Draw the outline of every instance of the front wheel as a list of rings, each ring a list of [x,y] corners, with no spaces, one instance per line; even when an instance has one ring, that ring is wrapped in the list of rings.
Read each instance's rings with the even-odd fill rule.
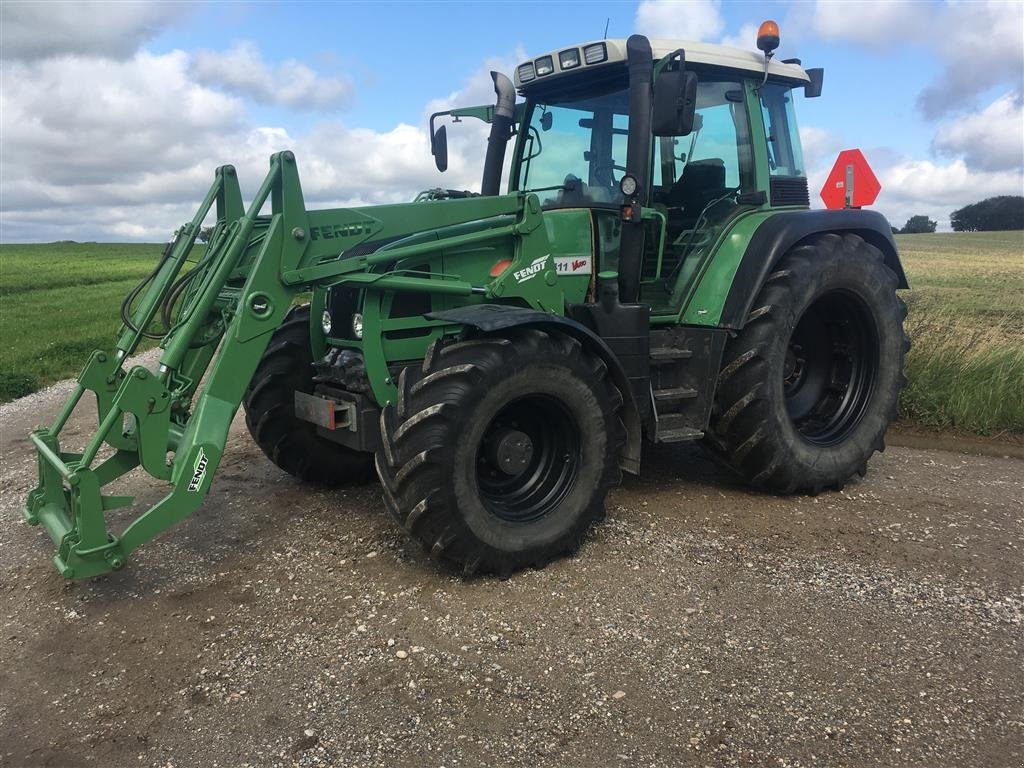
[[[465,572],[490,572],[505,576],[525,566],[540,567],[576,547],[591,524],[602,515],[606,490],[620,478],[618,464],[625,433],[621,418],[622,396],[609,379],[605,364],[568,336],[520,328],[498,335],[435,342],[422,363],[405,368],[399,378],[397,403],[384,408],[381,421],[382,447],[375,460],[387,507],[397,522],[435,557],[461,566]]]
[[[885,265],[881,251],[854,234],[826,234],[793,249],[780,262],[761,291],[742,331],[728,343],[719,377],[709,440],[726,461],[749,481],[780,492],[811,491],[842,486],[854,473],[865,474],[868,460],[875,451],[883,450],[885,430],[896,417],[899,393],[906,382],[902,368],[909,341],[902,328],[907,308],[897,294],[897,275]]]
[[[312,354],[309,336],[310,310],[308,304],[292,308],[282,324],[274,333],[245,393],[243,402],[246,424],[254,440],[264,453],[275,465],[301,480],[319,485],[332,486],[366,483],[373,477],[371,453],[356,451],[321,437],[315,425],[297,417],[294,406],[295,392],[313,393],[315,385]]]

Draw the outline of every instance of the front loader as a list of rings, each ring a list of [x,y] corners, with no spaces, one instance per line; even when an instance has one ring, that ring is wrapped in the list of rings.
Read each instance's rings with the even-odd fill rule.
[[[411,203],[349,209],[307,210],[293,153],[280,151],[247,209],[233,167],[222,166],[196,216],[179,230],[150,275],[126,298],[115,348],[93,353],[54,424],[33,432],[40,482],[26,500],[25,519],[46,529],[57,548],[54,563],[66,578],[85,578],[122,568],[132,550],[197,510],[211,486],[238,406],[255,441],[276,466],[312,484],[364,482],[376,471],[391,516],[435,557],[469,572],[509,573],[526,566],[539,567],[578,546],[623,470],[639,473],[642,444],[700,441],[752,483],[777,492],[821,492],[864,472],[894,415],[903,377],[905,307],[895,292],[907,283],[885,218],[863,210],[811,211],[793,106],[795,92],[818,96],[823,72],[772,59],[778,32],[765,28],[757,54],[716,46],[649,41],[642,36],[577,45],[524,62],[514,83],[494,72],[496,105],[453,110],[431,117],[431,145],[440,171],[448,161],[444,117],[481,119],[491,124],[480,194],[434,189]],[[134,503],[106,487],[139,466],[170,486],[167,496],[113,533],[106,512]],[[61,430],[86,392],[97,401],[98,427],[80,453],[61,448]],[[124,364],[145,337],[160,338],[161,355],[155,369]],[[206,249],[194,248],[199,229],[212,216],[215,221]],[[513,151],[508,191],[498,194],[508,144]]]

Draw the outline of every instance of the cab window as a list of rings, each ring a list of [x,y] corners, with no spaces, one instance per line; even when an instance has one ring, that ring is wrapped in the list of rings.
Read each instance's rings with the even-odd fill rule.
[[[760,91],[761,110],[767,142],[769,169],[772,176],[806,177],[794,107],[794,96],[791,88],[776,84],[766,84]]]

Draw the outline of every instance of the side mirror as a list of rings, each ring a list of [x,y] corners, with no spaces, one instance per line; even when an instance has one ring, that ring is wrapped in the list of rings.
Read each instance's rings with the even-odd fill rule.
[[[806,98],[814,98],[820,96],[822,91],[824,72],[823,68],[813,68],[806,70],[811,81],[804,87]]]
[[[664,71],[656,78],[652,115],[652,135],[657,136],[686,136],[692,132],[695,114],[697,89],[697,75],[689,71]]]
[[[448,154],[446,126],[442,125],[435,131],[431,137],[431,152],[435,159],[435,163],[438,170],[442,172],[446,171],[448,164]]]

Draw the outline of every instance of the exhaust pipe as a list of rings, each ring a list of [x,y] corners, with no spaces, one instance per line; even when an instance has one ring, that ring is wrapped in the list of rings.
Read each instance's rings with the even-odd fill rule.
[[[651,45],[648,39],[641,35],[631,35],[627,41],[627,55],[629,79],[629,115],[626,165],[627,173],[635,178],[638,184],[637,198],[642,205],[645,201],[650,154],[653,60]],[[620,244],[620,294],[624,303],[636,302],[639,295],[639,278],[644,245],[644,229],[641,221],[623,222]]]
[[[484,165],[481,186],[481,196],[495,196],[500,194],[501,175],[507,143],[511,137],[515,106],[516,93],[512,81],[502,73],[492,71],[491,74],[497,99],[493,114]]]

